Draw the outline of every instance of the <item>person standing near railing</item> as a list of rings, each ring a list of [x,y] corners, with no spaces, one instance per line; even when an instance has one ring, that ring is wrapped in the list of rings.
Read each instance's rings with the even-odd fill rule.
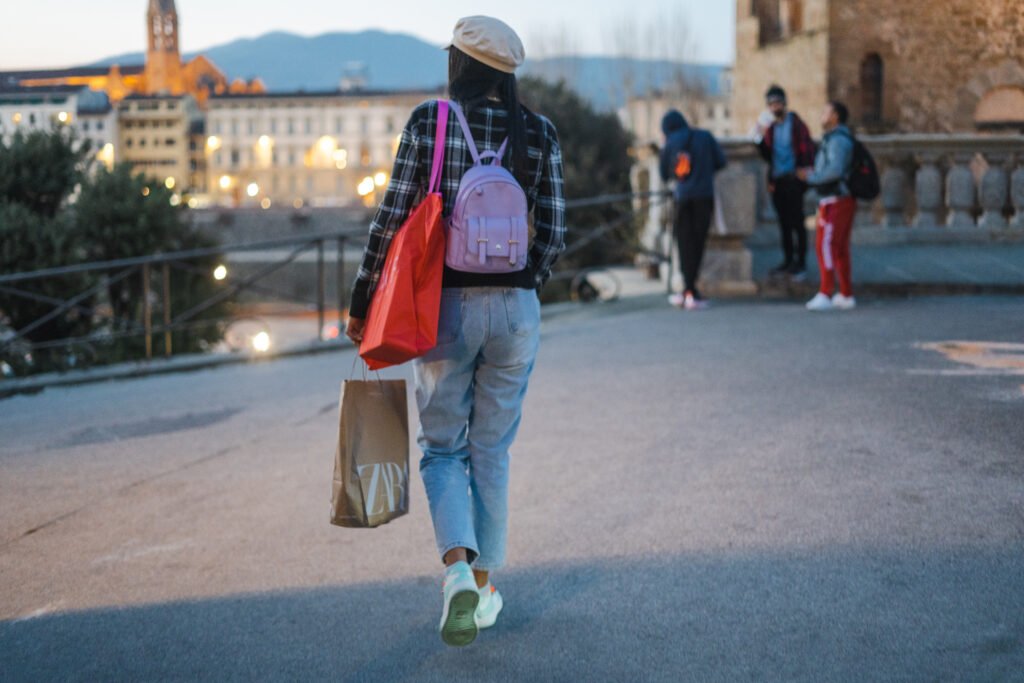
[[[779,222],[783,261],[771,271],[773,275],[788,276],[795,281],[803,281],[806,277],[807,230],[804,224],[804,214],[803,203],[807,185],[797,177],[797,169],[812,166],[815,158],[815,146],[807,126],[797,113],[787,109],[786,93],[779,85],[772,85],[766,93],[766,104],[771,117],[767,123],[758,122],[758,132],[762,138],[758,141],[758,149],[768,165],[768,187]]]
[[[553,264],[565,247],[565,210],[562,157],[556,129],[549,120],[526,109],[519,101],[515,71],[526,57],[520,39],[507,24],[490,17],[475,16],[458,20],[449,50],[449,94],[453,111],[449,117],[441,184],[445,218],[454,213],[461,180],[477,158],[498,159],[523,190],[535,232],[528,245],[525,268],[501,273],[467,272],[445,261],[437,346],[413,362],[421,426],[418,441],[423,453],[420,468],[429,503],[438,551],[445,568],[440,633],[445,643],[457,646],[470,644],[480,629],[494,625],[504,600],[490,582],[490,573],[505,564],[508,518],[509,450],[519,427],[523,402],[539,344],[540,307],[537,290],[549,279]],[[354,287],[346,335],[357,343],[362,340],[366,316],[392,240],[428,184],[440,103],[432,100],[417,107],[403,130],[390,184],[370,228],[370,237]]]
[[[854,143],[852,134],[847,125],[849,109],[840,101],[832,101],[825,106],[821,121],[825,134],[813,168],[800,168],[797,173],[798,177],[816,190],[820,198],[816,226],[816,249],[821,279],[819,292],[805,305],[810,311],[849,310],[856,306],[852,288],[852,266],[850,244],[856,201],[852,196],[847,182],[853,163]],[[839,284],[839,292],[832,296],[836,278]]]
[[[672,109],[662,119],[662,129],[667,139],[660,156],[660,173],[663,181],[675,180],[675,202],[674,231],[680,256],[680,263],[684,284],[684,294],[672,293],[668,300],[672,305],[690,310],[700,310],[707,305],[697,286],[705,246],[714,212],[714,175],[726,165],[725,156],[717,141],[709,131],[690,127],[682,113]]]

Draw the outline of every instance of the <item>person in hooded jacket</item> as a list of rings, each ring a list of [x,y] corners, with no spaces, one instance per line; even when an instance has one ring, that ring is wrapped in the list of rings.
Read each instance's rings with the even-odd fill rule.
[[[660,171],[663,182],[675,181],[674,196],[675,200],[674,231],[680,255],[680,265],[684,283],[684,294],[673,293],[669,297],[669,303],[687,310],[699,310],[707,305],[697,286],[700,268],[714,210],[714,175],[726,165],[724,153],[714,136],[708,131],[690,126],[681,112],[672,109],[662,118],[662,130],[666,138],[660,157]]]

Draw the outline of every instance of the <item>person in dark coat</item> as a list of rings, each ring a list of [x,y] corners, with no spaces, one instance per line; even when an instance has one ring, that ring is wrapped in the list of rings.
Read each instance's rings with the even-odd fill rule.
[[[788,275],[800,282],[806,278],[806,259],[808,239],[803,206],[807,184],[797,177],[797,169],[814,166],[815,146],[808,127],[796,113],[787,109],[786,92],[779,85],[772,85],[766,93],[766,105],[773,118],[769,125],[759,125],[760,140],[757,147],[768,165],[768,187],[779,222],[783,261],[771,271],[773,275]]]
[[[700,268],[714,210],[714,175],[727,164],[721,146],[709,131],[690,127],[684,116],[678,110],[670,110],[662,119],[662,129],[666,139],[660,158],[660,170],[663,181],[675,180],[674,194],[676,206],[674,220],[674,231],[679,250],[684,287],[683,295],[673,294],[669,297],[670,303],[688,310],[696,310],[705,307],[706,303],[697,287]]]

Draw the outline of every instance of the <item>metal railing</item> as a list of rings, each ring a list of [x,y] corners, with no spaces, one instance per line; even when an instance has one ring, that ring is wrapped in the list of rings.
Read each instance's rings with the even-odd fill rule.
[[[0,354],[34,331],[72,310],[120,325],[124,329],[113,332],[107,330],[83,336],[32,343],[32,349],[43,349],[139,336],[145,339],[145,358],[152,359],[155,336],[163,336],[164,355],[169,357],[173,352],[171,337],[172,332],[229,321],[235,319],[197,319],[200,314],[245,291],[252,291],[275,295],[294,302],[315,306],[318,320],[317,338],[322,341],[326,314],[326,244],[336,244],[336,271],[339,313],[344,309],[345,285],[345,249],[350,241],[364,239],[362,232],[347,231],[243,244],[219,246],[44,269],[30,272],[0,275],[0,293],[55,306],[49,312],[0,340]],[[286,254],[260,267],[256,272],[228,285],[224,289],[178,313],[173,312],[170,282],[172,269],[194,274],[209,274],[188,262],[207,257],[283,248],[287,250]],[[263,287],[258,282],[296,260],[301,254],[312,250],[316,253],[316,301],[310,302]],[[96,306],[88,306],[83,303],[109,287],[134,276],[142,278],[142,322],[120,319]],[[43,296],[23,288],[24,283],[86,273],[103,273],[100,282],[66,299]],[[162,320],[154,325],[152,281],[154,270],[160,270]]]
[[[317,340],[323,341],[327,312],[327,248],[334,245],[338,333],[343,329],[348,293],[345,253],[350,244],[365,242],[366,234],[364,230],[351,230],[242,244],[225,245],[50,268],[27,272],[0,275],[0,293],[52,306],[46,314],[0,338],[0,358],[20,342],[33,351],[111,342],[119,339],[142,337],[145,359],[152,359],[159,339],[164,356],[169,357],[174,353],[172,334],[214,324],[227,324],[255,317],[247,313],[218,318],[199,317],[205,312],[245,292],[279,299],[315,308],[317,319]],[[178,311],[173,310],[171,279],[173,272],[212,277],[210,270],[196,266],[195,261],[216,256],[230,263],[231,255],[282,250],[239,280],[226,283],[223,289]],[[568,227],[568,246],[553,280],[571,280],[570,290],[575,291],[587,285],[587,278],[603,270],[599,265],[565,269],[566,258],[635,220],[636,211],[632,208],[613,221],[588,229]],[[264,284],[267,278],[309,252],[315,253],[315,301],[276,290]],[[93,304],[92,300],[113,285],[127,282],[136,277],[141,279],[142,299],[141,320],[119,318],[111,305]],[[71,312],[108,326],[103,329],[80,336],[30,342],[27,337],[45,325]],[[82,274],[100,274],[99,281],[64,299],[31,291],[30,283]],[[567,211],[641,200],[661,203],[669,194],[663,191],[609,194],[566,201]],[[159,315],[155,316],[154,304],[159,304]],[[653,258],[665,258],[662,254],[651,254]]]

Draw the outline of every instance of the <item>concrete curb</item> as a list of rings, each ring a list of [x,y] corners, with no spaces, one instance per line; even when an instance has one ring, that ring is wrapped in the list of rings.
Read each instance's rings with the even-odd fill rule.
[[[48,373],[24,378],[0,381],[0,399],[16,395],[37,393],[49,387],[71,386],[99,382],[137,378],[153,375],[195,371],[220,366],[247,363],[265,362],[281,358],[307,355],[342,350],[353,346],[347,339],[342,341],[319,342],[265,353],[237,353],[189,354],[167,359],[121,363],[65,373]]]

